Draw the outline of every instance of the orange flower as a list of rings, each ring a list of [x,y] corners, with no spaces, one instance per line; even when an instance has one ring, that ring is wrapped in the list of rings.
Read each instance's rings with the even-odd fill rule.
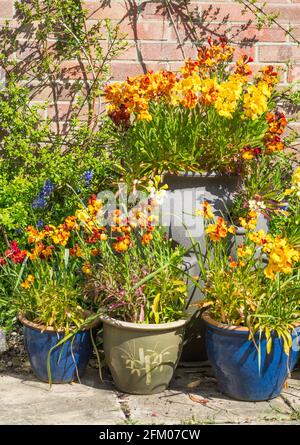
[[[143,234],[142,239],[141,241],[142,245],[148,245],[153,238],[153,236],[151,232],[146,232],[148,233]]]
[[[84,257],[84,254],[82,250],[78,244],[77,242],[74,247],[70,249],[70,254],[71,256],[80,257]]]
[[[98,256],[100,253],[101,252],[100,249],[94,248],[91,250],[91,254],[94,256]]]
[[[191,58],[187,58],[189,59],[185,60],[185,64],[184,65],[180,70],[184,79],[190,76],[194,73],[198,71],[199,64],[199,60],[192,60]]]
[[[274,71],[273,66],[270,65],[265,67],[261,69],[262,75],[262,80],[272,87],[273,86],[278,82],[278,76],[277,72]]]
[[[119,253],[122,253],[128,250],[128,249],[132,243],[132,242],[129,236],[128,235],[124,235],[126,236],[118,237],[116,242],[112,245],[115,251]]]
[[[65,220],[64,224],[63,225],[64,229],[69,230],[71,230],[75,228],[76,226],[76,216],[68,216]]]
[[[45,231],[40,232],[35,228],[31,225],[27,227],[26,231],[28,235],[28,243],[30,243],[30,244],[38,242],[44,239],[45,235]]]
[[[241,76],[243,79],[244,80],[246,81],[248,77],[252,74],[252,71],[248,64],[248,63],[253,62],[253,58],[246,55],[242,55],[237,61],[236,64],[236,68],[234,72],[234,74]]]
[[[92,195],[89,199],[88,201],[88,205],[87,207],[89,212],[92,216],[96,216],[103,206],[103,202],[99,200],[98,200],[96,195]]]
[[[64,229],[64,225],[60,224],[51,236],[52,240],[54,243],[59,245],[66,246],[67,243],[70,237],[70,232]]]
[[[287,120],[284,114],[284,113],[277,112],[273,113],[269,112],[266,114],[266,118],[269,126],[269,131],[270,133],[279,135],[283,134],[286,128],[287,124]]]
[[[223,218],[222,217],[218,217],[217,222],[216,224],[209,224],[206,230],[206,232],[211,240],[214,241],[220,241],[221,239],[226,237],[228,232],[228,229]]]

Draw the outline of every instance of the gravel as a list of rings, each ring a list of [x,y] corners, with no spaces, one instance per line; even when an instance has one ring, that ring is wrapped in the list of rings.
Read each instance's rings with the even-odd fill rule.
[[[21,327],[16,327],[14,331],[11,332],[6,335],[7,349],[5,352],[0,352],[0,373],[20,374],[27,373],[31,372],[30,364],[24,347],[23,338],[23,332]]]

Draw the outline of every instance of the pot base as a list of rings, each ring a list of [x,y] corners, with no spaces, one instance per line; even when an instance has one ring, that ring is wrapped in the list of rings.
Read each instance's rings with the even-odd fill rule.
[[[184,330],[187,321],[186,320],[158,325],[151,325],[123,322],[104,317],[102,320],[104,324],[103,335],[103,339],[105,358],[113,378],[115,386],[122,392],[139,395],[147,395],[161,392],[167,389],[172,378],[180,357],[183,342]]]

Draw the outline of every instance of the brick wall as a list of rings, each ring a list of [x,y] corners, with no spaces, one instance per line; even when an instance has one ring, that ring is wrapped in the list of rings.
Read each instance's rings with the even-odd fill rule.
[[[243,52],[253,57],[255,70],[266,64],[271,64],[283,68],[285,62],[290,61],[294,64],[289,69],[281,74],[282,85],[300,78],[300,47],[278,27],[265,27],[258,31],[255,26],[255,19],[250,12],[243,14],[241,5],[229,0],[221,0],[210,2],[203,0],[178,1],[108,0],[84,1],[89,11],[91,23],[97,19],[108,18],[120,24],[121,30],[128,35],[129,47],[112,65],[113,78],[120,80],[127,76],[143,72],[148,69],[157,69],[164,68],[172,70],[176,70],[184,58],[195,55],[197,42],[205,40],[210,36],[217,37],[226,34],[238,48],[238,54]],[[272,0],[267,2],[267,8],[268,12],[275,11],[280,12],[279,22],[285,28],[292,24],[294,34],[300,41],[300,0]],[[0,0],[0,21],[9,18],[13,25],[13,0]],[[60,99],[59,107],[62,111],[61,121],[63,119],[63,111],[67,106],[67,100]],[[50,116],[54,108],[50,106],[48,112]],[[300,124],[294,124],[294,126],[300,129]],[[165,7],[169,3],[169,10]],[[45,99],[45,92],[41,99]]]

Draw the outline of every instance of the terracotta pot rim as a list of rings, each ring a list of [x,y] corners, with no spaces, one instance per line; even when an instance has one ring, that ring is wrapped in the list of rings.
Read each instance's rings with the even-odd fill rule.
[[[229,331],[244,333],[249,333],[249,328],[248,328],[244,326],[238,326],[225,324],[217,321],[210,316],[209,311],[205,311],[202,315],[202,317],[206,323],[218,328],[222,330]],[[300,327],[300,323],[299,323],[295,326],[296,328]]]
[[[189,318],[177,320],[177,321],[165,323],[157,324],[150,324],[138,323],[128,322],[120,320],[115,319],[111,317],[103,315],[104,316],[100,316],[100,320],[104,323],[108,324],[108,325],[117,327],[126,330],[128,329],[138,331],[164,331],[171,330],[185,326],[189,322]]]
[[[240,175],[233,173],[218,173],[210,172],[212,173],[204,172],[202,173],[198,172],[186,171],[182,171],[184,172],[173,173],[167,172],[163,174],[164,177],[169,176],[173,177],[177,177],[198,178],[210,178],[227,177],[236,178]]]
[[[36,330],[40,332],[57,333],[61,334],[65,332],[63,329],[59,330],[54,329],[53,327],[46,327],[45,325],[38,323],[33,322],[27,319],[25,315],[23,314],[19,314],[18,317],[19,321],[26,327]],[[97,326],[99,323],[99,319],[96,319],[95,321],[86,327],[79,331],[79,332],[86,331]],[[88,318],[93,313],[89,311],[85,311],[86,318]]]

